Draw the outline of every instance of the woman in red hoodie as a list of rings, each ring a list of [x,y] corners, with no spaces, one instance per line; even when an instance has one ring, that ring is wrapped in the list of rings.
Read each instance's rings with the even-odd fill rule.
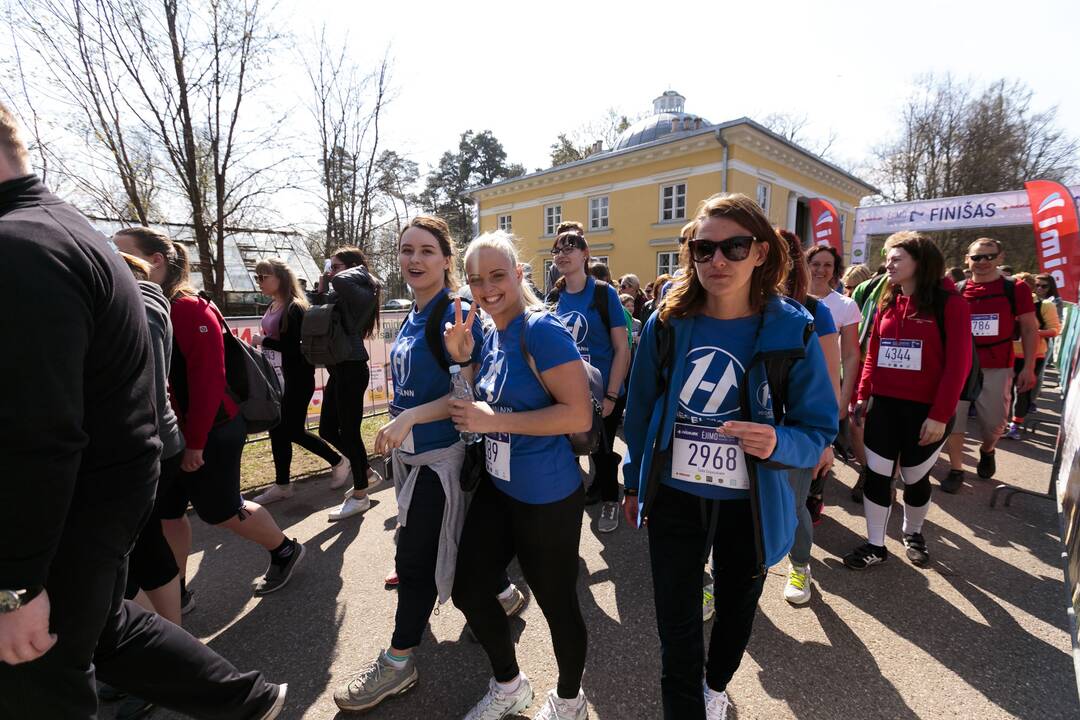
[[[218,309],[189,285],[189,267],[185,247],[161,232],[144,226],[123,229],[113,237],[118,248],[163,269],[162,291],[171,304],[174,344],[169,379],[170,396],[179,421],[185,445],[177,479],[158,502],[167,536],[181,570],[182,597],[186,589],[184,567],[191,543],[190,526],[184,521],[189,503],[205,523],[225,527],[243,538],[263,546],[271,556],[265,575],[254,586],[255,596],[268,594],[284,587],[304,553],[304,547],[294,539],[288,539],[265,508],[240,496],[240,464],[246,437],[245,419],[227,390],[222,319]]]
[[[847,567],[858,570],[886,561],[885,534],[892,503],[891,484],[897,464],[904,484],[904,511],[903,540],[909,560],[920,567],[930,560],[921,528],[928,511],[931,492],[929,473],[953,424],[956,405],[971,366],[972,340],[968,305],[956,292],[943,289],[944,260],[940,251],[927,236],[914,232],[899,232],[885,242],[887,285],[880,300],[858,389],[853,421],[864,424],[867,465],[863,502],[869,540],[844,558]]]

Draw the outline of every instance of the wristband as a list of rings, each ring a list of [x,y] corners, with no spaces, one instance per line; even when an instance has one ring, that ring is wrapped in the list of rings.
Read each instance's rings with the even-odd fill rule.
[[[618,396],[614,395],[611,393],[605,393],[604,398],[613,402],[617,402],[618,400]]]
[[[624,489],[624,495],[633,496],[637,496],[638,494],[638,490],[636,489],[632,489],[626,488],[628,489]]]

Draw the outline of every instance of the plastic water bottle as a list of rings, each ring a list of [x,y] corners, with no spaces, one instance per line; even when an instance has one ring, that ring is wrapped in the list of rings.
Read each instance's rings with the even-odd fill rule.
[[[461,368],[457,365],[451,365],[449,369],[451,380],[451,396],[456,399],[463,399],[471,402],[475,399],[471,385],[465,376],[460,373]],[[481,434],[470,432],[460,432],[460,438],[466,445],[480,442],[483,438]]]

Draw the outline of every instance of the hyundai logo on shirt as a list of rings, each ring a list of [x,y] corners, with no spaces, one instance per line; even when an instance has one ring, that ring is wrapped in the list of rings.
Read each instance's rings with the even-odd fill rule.
[[[588,335],[589,327],[587,319],[581,312],[575,311],[571,311],[559,316],[561,320],[570,331],[576,344],[580,345],[584,345]]]
[[[706,346],[691,349],[687,356],[687,375],[679,396],[680,404],[687,411],[703,417],[720,417],[736,414],[739,410],[738,388],[744,369],[735,357],[719,347]]]
[[[494,360],[486,368],[484,374],[476,382],[476,389],[485,402],[495,405],[499,402],[506,378],[506,353],[500,348],[494,352]]]
[[[393,368],[393,377],[397,386],[403,386],[408,384],[411,367],[411,352],[413,345],[417,340],[417,336],[399,336],[391,351],[391,361]]]

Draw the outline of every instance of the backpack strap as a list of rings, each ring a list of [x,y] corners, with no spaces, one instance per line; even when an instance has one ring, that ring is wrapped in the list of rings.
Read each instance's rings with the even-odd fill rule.
[[[1044,331],[1046,328],[1046,321],[1044,317],[1042,308],[1045,301],[1043,300],[1036,300],[1035,305],[1036,316],[1038,321],[1039,329]]]
[[[1016,314],[1016,300],[1015,295],[1016,281],[1012,278],[1003,278],[1004,294],[1008,300],[1015,324]]]
[[[554,397],[548,389],[540,374],[533,358],[527,348],[527,334],[535,316],[534,312],[526,308],[524,321],[522,331],[519,337],[519,341],[521,353],[534,376],[544,391],[550,398],[554,399]]]
[[[607,288],[611,286],[606,281],[594,280],[594,289],[592,303],[594,307],[600,316],[606,330],[610,333],[612,327],[607,304]]]
[[[449,372],[449,365],[444,348],[442,330],[442,319],[449,304],[453,298],[449,293],[440,296],[434,303],[430,314],[425,322],[424,335],[427,346],[438,365],[445,371]]]

